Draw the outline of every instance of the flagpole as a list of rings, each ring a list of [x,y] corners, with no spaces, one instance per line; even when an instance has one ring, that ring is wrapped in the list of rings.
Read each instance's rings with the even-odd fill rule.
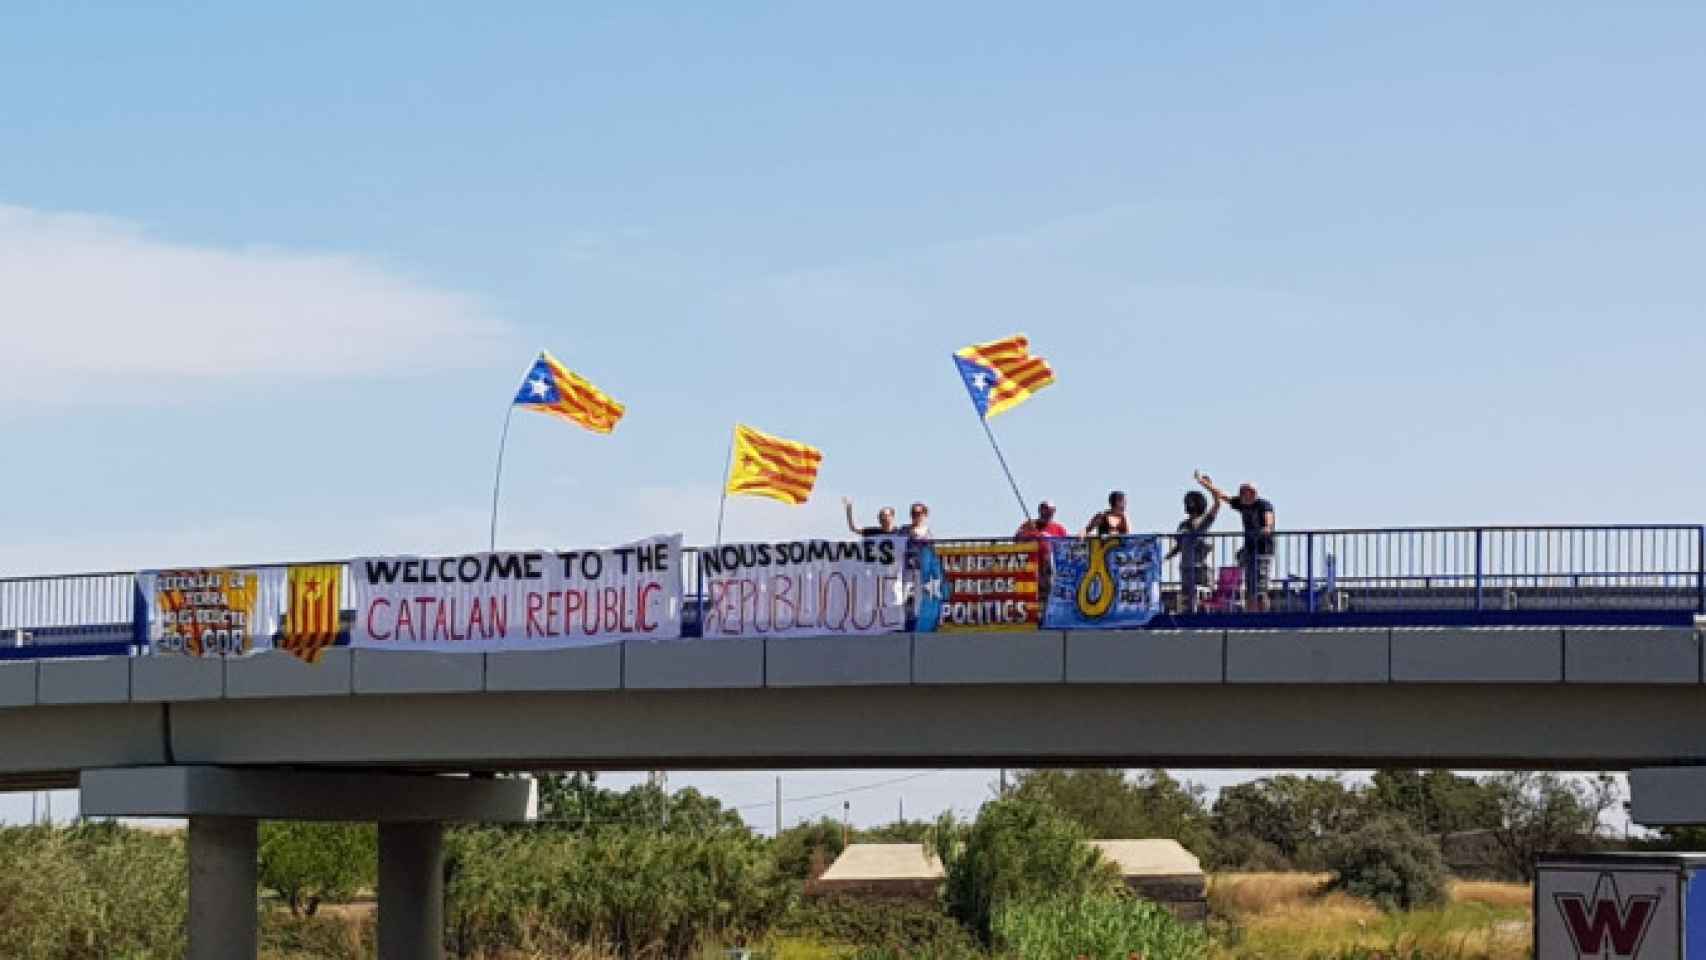
[[[499,496],[504,457],[508,434],[515,407],[513,400],[507,408],[497,456],[496,472],[493,490],[490,529],[489,550],[495,553],[495,541],[498,517]]]
[[[1027,523],[1032,519],[1027,502],[1021,494],[1015,479],[1007,463],[985,415],[979,415],[979,419],[1013,492]]]
[[[721,493],[719,505],[716,539],[716,546],[720,547],[723,533],[724,517],[728,491],[728,479],[731,466],[734,446],[734,434],[731,432],[728,450],[720,484]]]

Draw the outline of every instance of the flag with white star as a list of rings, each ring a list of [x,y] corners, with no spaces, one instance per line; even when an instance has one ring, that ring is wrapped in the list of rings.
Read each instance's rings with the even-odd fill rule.
[[[954,354],[954,362],[967,388],[979,416],[986,419],[1020,404],[1035,392],[1054,382],[1054,374],[1045,359],[1030,354],[1028,340],[1023,334],[978,344],[961,349]]]
[[[547,352],[542,351],[527,375],[514,400],[516,406],[559,417],[598,433],[609,434],[625,412],[625,407],[578,375],[570,371]]]

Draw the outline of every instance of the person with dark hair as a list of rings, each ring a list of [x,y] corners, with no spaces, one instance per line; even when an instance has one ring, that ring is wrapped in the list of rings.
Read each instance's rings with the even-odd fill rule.
[[[922,502],[913,502],[910,507],[910,523],[899,530],[901,534],[905,534],[911,542],[932,540],[928,524],[929,508]]]
[[[1271,502],[1261,497],[1253,483],[1241,483],[1237,497],[1230,497],[1216,490],[1216,498],[1230,506],[1240,514],[1244,531],[1243,545],[1237,556],[1238,562],[1246,569],[1245,582],[1247,594],[1258,609],[1266,611],[1269,607],[1268,591],[1275,549],[1275,511]]]
[[[1085,536],[1122,536],[1131,533],[1126,513],[1126,496],[1123,491],[1115,490],[1108,495],[1109,509],[1099,512],[1091,518],[1085,529]]]
[[[1052,538],[1064,538],[1070,535],[1065,527],[1055,520],[1056,508],[1052,501],[1044,500],[1038,504],[1036,517],[1021,524],[1015,534],[1015,538],[1021,540],[1032,540]]]
[[[1178,526],[1173,548],[1167,555],[1167,559],[1183,554],[1180,566],[1181,576],[1181,608],[1189,612],[1197,612],[1204,590],[1211,589],[1214,582],[1214,545],[1205,535],[1216,520],[1223,497],[1206,474],[1196,470],[1194,478],[1210,495],[1192,489],[1184,495],[1185,518]]]
[[[885,506],[878,511],[878,525],[863,527],[858,526],[854,518],[854,506],[851,498],[843,497],[847,525],[851,532],[862,537],[870,537],[892,535],[898,535],[901,531],[897,528],[895,520],[895,511],[893,507]]]

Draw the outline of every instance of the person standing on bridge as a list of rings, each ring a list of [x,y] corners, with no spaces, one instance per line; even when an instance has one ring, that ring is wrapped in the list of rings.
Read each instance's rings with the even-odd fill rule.
[[[1070,535],[1065,527],[1055,520],[1056,508],[1052,501],[1044,500],[1038,504],[1036,517],[1021,524],[1015,534],[1015,539],[1024,540],[1034,540],[1052,538],[1064,538]]]
[[[1093,516],[1087,525],[1085,531],[1085,536],[1123,536],[1130,533],[1130,528],[1126,513],[1126,494],[1122,491],[1116,490],[1111,492],[1108,497],[1109,508]]]
[[[1183,554],[1181,562],[1181,607],[1189,612],[1198,612],[1203,592],[1212,588],[1214,581],[1214,544],[1205,536],[1216,520],[1222,501],[1226,499],[1206,474],[1196,471],[1193,476],[1209,494],[1193,490],[1184,495],[1185,518],[1178,526],[1174,545],[1166,559]]]
[[[908,536],[909,542],[919,542],[928,541],[932,539],[928,523],[929,511],[927,505],[922,502],[913,502],[910,507],[910,523],[898,531]]]
[[[1270,603],[1268,590],[1275,548],[1275,512],[1271,502],[1261,497],[1254,483],[1242,483],[1236,499],[1216,490],[1217,499],[1228,504],[1240,514],[1244,532],[1243,545],[1236,557],[1245,570],[1247,595],[1258,610],[1267,611]]]
[[[885,506],[880,509],[877,516],[878,520],[877,526],[859,527],[854,518],[854,506],[851,498],[843,497],[847,525],[851,532],[862,537],[869,537],[897,535],[902,532],[897,526],[895,520],[895,511],[893,507]]]

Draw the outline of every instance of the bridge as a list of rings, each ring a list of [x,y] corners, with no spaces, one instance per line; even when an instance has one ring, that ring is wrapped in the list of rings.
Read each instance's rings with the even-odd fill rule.
[[[314,665],[276,651],[226,659],[146,655],[131,573],[0,580],[0,626],[13,642],[0,650],[0,781],[9,788],[81,785],[86,814],[190,818],[192,956],[254,955],[254,822],[265,818],[366,819],[381,822],[381,956],[435,956],[441,917],[441,822],[520,819],[526,801],[525,782],[488,776],[507,770],[902,766],[1423,766],[1632,770],[1636,820],[1673,823],[1706,820],[1697,798],[1706,795],[1706,676],[1698,620],[1706,611],[1706,527],[1675,526],[1298,532],[1277,537],[1270,583],[1219,604],[1193,603],[1174,558],[1160,576],[1163,611],[1141,629],[890,633],[871,636],[641,640],[555,650],[439,654],[349,648],[347,634]],[[1238,565],[1239,536],[1212,540],[1220,566]],[[688,611],[703,605],[703,574],[691,569]]]

